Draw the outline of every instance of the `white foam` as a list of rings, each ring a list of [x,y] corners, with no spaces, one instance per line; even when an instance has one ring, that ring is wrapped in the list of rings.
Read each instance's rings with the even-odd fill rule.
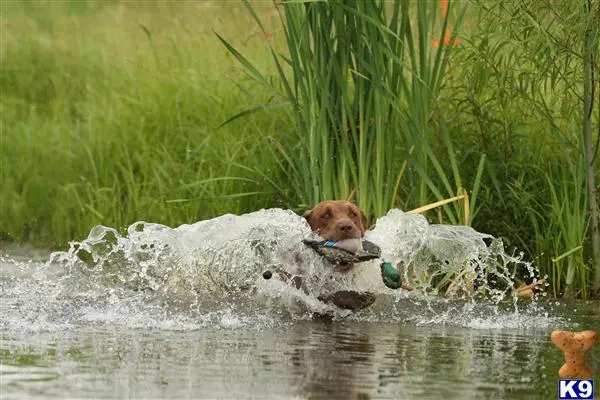
[[[208,325],[229,328],[310,318],[314,313],[331,314],[337,318],[404,322],[420,324],[455,324],[475,329],[487,329],[491,327],[515,327],[525,321],[533,326],[546,326],[549,316],[523,317],[515,303],[506,311],[495,308],[512,288],[512,269],[516,266],[532,270],[530,265],[504,253],[501,242],[491,236],[477,232],[470,227],[431,225],[421,215],[411,215],[395,209],[377,220],[376,228],[366,234],[366,238],[381,247],[383,260],[401,266],[406,281],[417,290],[410,293],[385,287],[381,278],[378,259],[359,264],[347,273],[335,273],[330,264],[301,242],[312,233],[305,219],[288,210],[268,209],[242,215],[228,215],[174,228],[141,221],[131,225],[124,236],[111,227],[95,226],[85,240],[71,243],[69,251],[53,253],[47,263],[27,263],[3,258],[1,327],[9,329],[29,329],[35,331],[68,329],[81,324],[116,324],[135,328],[140,327],[192,330]],[[321,302],[318,297],[339,290],[369,291],[377,295],[377,303],[364,311],[352,313]],[[434,295],[435,271],[465,269],[468,274],[454,276],[453,298],[464,298],[460,306],[452,305]],[[280,272],[303,277],[303,287],[300,291],[281,277]],[[503,290],[491,292],[487,278],[492,275],[501,281]],[[472,277],[479,272],[483,284],[471,294]],[[262,273],[267,270],[273,273],[271,279],[265,280]],[[479,306],[479,299],[484,293],[487,304]]]

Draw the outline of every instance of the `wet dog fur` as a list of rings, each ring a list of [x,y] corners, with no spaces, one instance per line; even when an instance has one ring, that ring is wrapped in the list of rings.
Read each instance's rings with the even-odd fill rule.
[[[304,217],[307,221],[312,231],[318,234],[325,240],[337,241],[346,239],[361,238],[364,236],[367,223],[367,219],[364,211],[354,204],[348,201],[338,200],[322,201],[316,205],[311,209],[304,213]],[[338,291],[329,296],[319,298],[321,301],[330,302],[340,308],[356,311],[368,307],[376,300],[374,294],[352,291]],[[338,264],[333,266],[334,271],[340,273],[344,273],[350,270],[353,266],[350,264]],[[297,287],[301,286],[301,282],[296,282]]]

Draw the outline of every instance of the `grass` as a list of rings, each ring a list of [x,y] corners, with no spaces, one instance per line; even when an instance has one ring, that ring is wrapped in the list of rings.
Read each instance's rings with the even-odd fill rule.
[[[267,164],[272,156],[262,141],[273,132],[290,130],[287,120],[277,115],[258,115],[219,129],[219,125],[247,103],[264,99],[267,95],[249,81],[214,37],[213,29],[232,34],[246,42],[245,48],[266,68],[263,36],[253,34],[250,17],[239,7],[199,7],[162,5],[163,9],[135,1],[135,5],[109,6],[91,5],[83,15],[69,15],[69,8],[48,4],[46,16],[42,7],[16,9],[3,18],[3,64],[0,82],[2,89],[2,183],[0,219],[3,233],[17,240],[29,240],[40,244],[59,245],[84,235],[96,223],[122,228],[139,219],[172,224],[190,222],[228,212],[242,212],[278,201],[262,181],[239,166],[259,158]],[[241,25],[249,26],[247,30],[230,29]]]
[[[475,134],[468,137],[476,140],[474,148],[487,153],[490,174],[482,185],[486,190],[483,213],[491,218],[487,221],[478,221],[478,228],[506,237],[511,245],[527,250],[530,257],[535,258],[542,271],[550,276],[554,295],[588,296],[591,275],[599,275],[600,271],[592,272],[592,250],[587,229],[590,219],[588,198],[585,193],[586,184],[582,141],[583,99],[583,69],[582,54],[586,29],[598,29],[592,14],[579,2],[536,2],[490,3],[475,1],[479,22],[470,39],[470,43],[457,58],[468,79],[454,86],[456,113],[462,115],[458,122],[463,129],[471,129]],[[598,132],[599,122],[597,113],[592,119],[593,129]],[[590,2],[592,9],[598,10],[600,2]],[[594,70],[597,77],[600,70],[597,62]],[[600,111],[600,105],[596,101],[595,108]]]
[[[431,119],[438,111],[435,104],[439,96],[452,47],[432,45],[432,37],[444,42],[445,32],[459,28],[465,8],[461,7],[454,23],[440,15],[439,4],[432,2],[333,2],[284,2],[279,10],[286,40],[286,50],[283,54],[271,46],[272,58],[278,69],[278,79],[275,83],[230,42],[219,35],[221,41],[255,81],[273,94],[270,103],[253,106],[238,116],[270,108],[288,108],[294,121],[295,133],[293,140],[283,140],[275,142],[276,158],[281,160],[282,169],[287,171],[293,197],[306,207],[326,199],[337,198],[352,198],[362,207],[371,222],[399,204],[401,186],[407,161],[418,173],[413,178],[413,186],[419,187],[418,200],[422,205],[431,200],[441,201],[465,192],[449,134],[442,118]],[[458,203],[442,206],[443,215],[452,223],[469,223],[468,217],[476,215],[475,202],[486,155],[481,155],[473,187],[471,209],[461,211]],[[452,174],[447,174],[434,147],[435,122],[442,122],[437,130],[446,148]],[[252,5],[245,2],[257,25],[264,31],[264,27]]]
[[[574,2],[552,9],[547,2],[492,3],[474,0],[451,8],[449,23],[461,44],[451,50],[430,45],[442,36],[443,20],[435,2],[420,2],[357,3],[356,9],[315,4],[290,3],[275,9],[269,1],[251,1],[255,16],[240,2],[77,1],[36,3],[24,1],[2,2],[0,97],[1,110],[0,231],[5,239],[58,247],[85,236],[96,223],[121,229],[140,219],[174,226],[227,213],[243,213],[263,207],[283,207],[299,210],[321,199],[353,197],[375,219],[393,206],[408,210],[460,195],[462,199],[424,213],[433,222],[470,224],[478,230],[501,236],[509,247],[520,249],[548,275],[556,297],[568,291],[579,297],[588,297],[591,274],[587,205],[581,154],[582,84],[581,60],[576,56],[583,19]],[[343,40],[325,27],[341,25],[353,21]],[[598,132],[599,112],[593,112],[592,132]],[[460,9],[467,7],[462,26]]]

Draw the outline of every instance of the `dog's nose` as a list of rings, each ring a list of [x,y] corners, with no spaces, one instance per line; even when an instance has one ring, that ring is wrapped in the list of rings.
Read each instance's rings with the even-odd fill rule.
[[[348,233],[352,231],[353,230],[353,226],[352,223],[348,222],[342,222],[338,225],[338,229],[342,232],[344,233]]]

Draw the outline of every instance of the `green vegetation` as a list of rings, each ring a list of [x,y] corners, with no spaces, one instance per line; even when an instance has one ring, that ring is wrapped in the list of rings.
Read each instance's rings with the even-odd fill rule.
[[[194,221],[227,212],[244,212],[263,205],[282,204],[245,165],[275,163],[263,141],[269,135],[290,130],[288,120],[278,115],[257,115],[218,130],[219,125],[247,103],[265,99],[266,95],[247,79],[215,37],[213,29],[247,42],[245,49],[259,61],[266,58],[263,37],[253,34],[251,18],[243,8],[196,6],[164,2],[160,6],[138,2],[120,6],[88,2],[88,9],[72,9],[49,0],[45,7],[3,6],[2,67],[0,82],[2,93],[2,183],[0,215],[1,230],[11,238],[52,245],[65,244],[68,240],[84,237],[92,226],[99,223],[122,228],[137,220],[154,221],[170,225]]]
[[[352,197],[367,211],[372,221],[393,206],[408,210],[466,193],[463,201],[449,203],[424,213],[434,222],[472,224],[476,229],[503,237],[507,246],[522,250],[549,276],[554,295],[589,296],[593,274],[586,151],[590,146],[583,140],[584,44],[587,36],[595,98],[600,93],[598,51],[599,0],[589,0],[589,9],[576,0],[563,2],[527,1],[498,4],[474,0],[451,8],[446,22],[436,2],[295,2],[277,6],[256,0],[248,10],[242,2],[106,2],[102,1],[24,2],[2,3],[2,65],[0,76],[2,119],[1,157],[0,230],[4,238],[57,247],[84,236],[95,223],[122,228],[140,219],[174,226],[224,214],[248,212],[264,207],[283,207],[299,210],[321,199]],[[444,27],[460,35],[457,47],[433,46],[432,40],[444,40]],[[596,148],[599,129],[600,106],[596,100],[589,115]]]

